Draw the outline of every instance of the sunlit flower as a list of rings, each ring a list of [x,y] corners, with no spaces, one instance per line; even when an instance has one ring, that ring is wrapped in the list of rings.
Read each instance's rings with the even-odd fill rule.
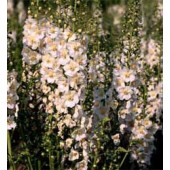
[[[7,95],[7,107],[10,109],[15,109],[16,101],[17,100],[19,99],[18,95],[10,93],[10,94]]]
[[[55,101],[54,102],[55,107],[59,113],[68,113],[67,106],[66,108],[64,102],[66,101],[62,98],[56,97]]]
[[[59,55],[59,61],[58,59],[59,64],[64,65],[66,65],[70,60],[70,58],[68,54],[68,50],[65,48],[64,48],[60,50]]]
[[[84,48],[81,44],[80,42],[76,41],[72,42],[71,42],[67,44],[68,52],[69,50],[69,55],[74,58],[81,56],[83,54],[84,50],[83,48]]]
[[[75,58],[75,62],[77,62],[79,64],[80,68],[80,69],[84,69],[87,64],[87,54],[82,54],[84,55],[81,55]]]
[[[38,53],[29,49],[30,48],[24,47],[22,53],[23,57],[23,61],[29,65],[33,65],[37,64],[40,60],[41,59],[41,55]]]
[[[69,87],[68,80],[64,77],[60,77],[62,78],[59,78],[57,82],[58,84],[58,90],[61,92],[68,92],[69,91]]]
[[[140,127],[133,128],[132,131],[132,133],[135,135],[131,138],[136,139],[140,139],[145,138],[145,136],[147,133],[147,131],[145,127],[144,126],[140,126]]]
[[[16,124],[14,120],[14,116],[8,116],[7,121],[7,128],[8,130],[15,129],[17,125]]]
[[[119,94],[118,95],[119,99],[122,100],[129,100],[130,99],[133,92],[131,87],[129,86],[124,86],[126,87],[122,87],[118,89]]]
[[[135,80],[135,76],[134,71],[130,70],[124,68],[121,72],[121,78],[126,82],[131,82]]]
[[[122,87],[125,87],[125,83],[123,79],[121,78],[117,78],[113,81],[113,85],[114,85],[116,90],[118,90]]]
[[[77,105],[76,104],[75,109],[73,116],[73,119],[78,120],[83,116],[83,109],[81,105]]]
[[[65,75],[72,77],[73,76],[79,71],[79,66],[75,61],[71,60],[70,61],[67,65],[66,65],[63,67],[65,72]]]
[[[76,40],[76,34],[74,34],[71,30],[67,28],[67,29],[64,30],[63,35],[64,39],[68,41],[68,42]]]
[[[49,37],[51,37],[53,39],[59,36],[60,32],[60,29],[59,28],[52,25],[50,25],[47,30],[48,35],[49,33]]]
[[[73,139],[71,138],[67,138],[65,144],[66,142],[66,147],[71,147],[72,143],[73,143]]]
[[[54,66],[55,61],[56,62],[55,58],[53,57],[49,54],[46,54],[42,56],[42,65],[41,63],[42,67],[44,67],[53,68]]]
[[[116,134],[112,136],[111,137],[115,145],[119,145],[120,141],[120,135],[118,134]]]
[[[72,161],[79,159],[79,154],[76,150],[72,149],[71,150],[71,151],[69,155],[69,160]]]
[[[77,163],[76,166],[77,169],[80,170],[87,170],[88,168],[87,164],[88,166],[87,161],[83,160],[82,161]]]
[[[71,115],[69,114],[67,114],[64,119],[63,122],[66,126],[71,128],[75,126],[76,124],[74,120],[73,122]]]
[[[57,73],[57,72],[52,69],[44,68],[41,69],[41,74],[43,74],[43,79],[47,81],[49,83],[54,83],[56,81]]]
[[[79,96],[76,91],[71,90],[69,91],[68,92],[64,94],[63,98],[65,101],[65,106],[68,107],[72,108],[73,107],[79,102]]]
[[[86,138],[86,133],[84,128],[81,128],[76,130],[72,133],[74,134],[72,134],[76,141],[80,141],[85,138]]]
[[[81,73],[77,73],[73,76],[68,78],[69,83],[70,87],[75,88],[73,89],[78,89],[79,85],[86,84],[85,74],[84,76],[84,74],[80,72]]]

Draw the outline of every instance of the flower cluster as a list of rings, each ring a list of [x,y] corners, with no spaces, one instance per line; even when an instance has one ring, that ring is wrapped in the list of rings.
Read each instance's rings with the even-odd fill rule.
[[[89,76],[89,81],[93,82],[95,83],[96,81],[100,83],[104,83],[105,82],[106,66],[105,62],[106,56],[106,52],[98,52],[95,56],[95,58],[92,58],[89,62],[89,68],[88,72]]]
[[[115,59],[115,67],[113,71],[113,80],[112,84],[117,94],[117,100],[122,101],[123,103],[120,108],[118,112],[118,115],[120,123],[120,129],[121,133],[124,133],[126,129],[127,130],[130,131],[134,118],[136,114],[140,114],[142,111],[142,106],[141,102],[136,99],[138,99],[139,91],[137,87],[138,87],[139,81],[137,78],[137,74],[135,69],[129,68],[121,62],[123,60],[124,56],[122,56],[120,60]]]
[[[93,104],[94,102],[93,107],[93,115],[95,120],[94,123],[97,122],[102,119],[106,117],[109,117],[110,109],[112,106],[112,100],[113,102],[112,95],[112,88],[108,89],[110,90],[105,91],[104,88],[95,87],[93,93],[93,97],[94,99]]]
[[[24,5],[24,1],[23,0],[19,0],[17,3],[18,4],[14,4],[16,3],[14,0],[8,0],[7,3],[7,18],[9,19],[13,18],[13,17],[17,11],[18,17],[17,15],[18,23],[21,24],[22,24],[26,17],[26,13]]]
[[[125,6],[121,5],[112,5],[114,6],[110,6],[107,12],[108,12],[109,15],[113,15],[113,25],[118,26],[116,27],[120,28],[120,25],[121,19],[124,14],[125,10]]]
[[[153,67],[158,67],[158,70],[162,68],[160,60],[161,58],[160,50],[160,46],[156,45],[155,41],[151,39],[148,44],[146,42],[141,44],[145,45],[145,51],[143,45],[141,51],[143,51],[141,57],[143,57],[143,63],[141,64],[142,70],[146,70],[151,73],[150,74],[150,78],[148,82],[146,77],[145,77],[141,74],[142,78],[147,82],[142,82],[144,83],[145,95],[146,96],[144,100],[145,105],[143,108],[142,114],[137,116],[136,117],[132,131],[131,140],[134,141],[139,141],[134,145],[132,145],[132,152],[131,156],[132,160],[137,160],[138,164],[142,166],[146,165],[150,165],[151,162],[150,162],[152,154],[155,148],[154,145],[154,134],[156,134],[157,130],[161,129],[160,123],[160,119],[162,115],[162,78],[159,80],[157,76],[153,70]],[[152,120],[156,118],[156,122]],[[143,53],[146,51],[147,49],[147,53]]]
[[[86,85],[86,77],[87,53],[86,55],[87,47],[87,41],[85,36],[81,36],[72,32],[70,28],[62,29],[49,22],[44,22],[44,20],[38,21],[30,17],[26,21],[24,28],[24,37],[23,41],[24,45],[23,54],[23,61],[30,66],[39,65],[41,85],[41,89],[43,94],[43,102],[45,107],[46,113],[53,114],[57,121],[58,133],[59,136],[64,139],[64,129],[67,128],[74,129],[72,131],[71,138],[67,138],[64,145],[68,148],[71,148],[69,156],[70,161],[79,160],[79,153],[74,149],[72,144],[74,139],[77,142],[76,147],[80,147],[83,148],[83,154],[84,158],[83,161],[86,161],[86,167],[88,159],[87,152],[87,142],[85,139],[87,138],[86,131],[91,127],[90,120],[83,111],[82,107],[82,103],[84,99],[84,92]],[[84,165],[84,162],[79,162],[77,166],[81,166]]]
[[[14,129],[16,126],[16,124],[14,118],[17,117],[18,107],[18,103],[17,103],[19,99],[17,92],[18,86],[19,88],[19,83],[17,81],[17,74],[15,70],[14,70],[10,72],[8,72],[8,76],[7,93],[7,102],[8,114],[7,123],[8,127],[7,125],[8,130]]]
[[[28,4],[22,0],[16,1],[8,0],[8,19],[11,27],[17,25],[11,21],[16,8],[17,19],[20,26],[16,30],[12,28],[8,34],[9,41],[8,46],[8,71],[8,85],[7,100],[8,114],[8,130],[13,129],[17,126],[14,134],[8,131],[9,160],[10,168],[17,169],[15,165],[21,168],[20,161],[31,169],[64,169],[68,170],[75,169],[80,170],[95,169],[122,169],[125,161],[131,160],[138,169],[146,169],[151,163],[151,158],[155,148],[154,143],[157,131],[162,129],[162,113],[163,107],[162,84],[162,51],[161,36],[155,36],[161,32],[161,28],[153,30],[153,34],[148,37],[150,30],[146,28],[148,23],[143,12],[147,9],[147,4],[153,5],[157,19],[152,18],[151,23],[156,25],[161,22],[162,14],[162,4],[160,0],[155,7],[152,2],[133,1],[116,3],[110,2],[110,6],[103,0],[101,5],[100,0],[90,1],[77,0],[59,1],[41,1],[31,0],[28,9],[28,16],[23,26],[23,36],[21,36],[21,28],[25,15],[24,4]],[[21,142],[23,151],[11,152],[11,145],[16,144],[20,147]],[[12,140],[19,136],[20,141]],[[128,154],[130,159],[126,159]]]
[[[147,55],[145,56],[146,60],[146,64],[149,65],[150,69],[151,69],[156,65],[158,65],[160,61],[160,56],[159,58],[160,54],[160,46],[152,39],[148,42],[147,47]],[[143,45],[146,44],[144,41]]]

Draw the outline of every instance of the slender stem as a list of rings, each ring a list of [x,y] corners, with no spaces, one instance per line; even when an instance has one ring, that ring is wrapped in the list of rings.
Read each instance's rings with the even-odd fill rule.
[[[51,155],[49,151],[49,164],[50,170],[52,170],[51,167]]]
[[[77,2],[77,0],[75,0],[74,7],[74,11],[76,15]]]
[[[30,157],[28,156],[27,158],[30,170],[33,170],[33,167],[32,166]]]
[[[74,5],[74,15],[75,19],[77,15],[76,8],[77,10],[77,0],[75,0]],[[73,21],[73,33],[75,30],[75,21]]]
[[[119,169],[123,164],[125,160],[128,155],[129,151],[128,153],[127,151],[122,161],[121,162],[120,167],[119,165]]]
[[[60,154],[58,150],[57,153],[57,166],[60,170],[60,163],[59,159],[60,155],[58,154]]]
[[[95,170],[96,168],[96,164],[99,152],[98,154],[98,148],[100,148],[100,141],[97,141],[97,150],[95,154],[93,163],[92,168],[92,170]]]
[[[41,162],[42,161],[38,160],[38,170],[41,170]]]
[[[54,161],[52,157],[51,156],[51,150],[49,153],[49,162],[50,170],[54,170]]]
[[[12,151],[11,142],[10,133],[11,132],[7,131],[7,142],[8,148],[9,160],[10,166],[10,170],[16,170],[15,165],[12,158]]]
[[[28,165],[30,170],[33,170],[32,163],[31,165],[30,153],[29,156],[27,156]],[[20,133],[22,137],[23,140],[24,138],[23,131],[21,125],[19,124],[17,125],[21,128],[19,128],[21,133]],[[24,140],[23,141],[23,146],[28,152],[29,154],[29,151]]]

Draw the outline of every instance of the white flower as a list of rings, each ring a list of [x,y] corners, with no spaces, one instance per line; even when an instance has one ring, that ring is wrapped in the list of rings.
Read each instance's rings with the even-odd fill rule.
[[[54,64],[56,61],[54,57],[53,58],[50,54],[46,54],[42,56],[42,65],[41,63],[42,67],[44,67],[53,68]]]
[[[127,125],[123,124],[121,124],[119,128],[120,128],[120,132],[123,134],[124,133],[126,128],[127,128]]]
[[[68,80],[64,77],[60,77],[62,78],[59,78],[57,82],[58,84],[58,90],[61,92],[68,92],[69,91],[69,87]]]
[[[153,66],[158,64],[159,62],[159,55],[157,54],[151,55],[147,54],[149,55],[146,55],[146,61],[148,65],[152,68]]]
[[[76,166],[77,170],[87,170],[88,168],[87,161],[83,160],[82,161],[77,163]]]
[[[116,78],[115,80],[114,78],[113,84],[116,90],[118,91],[120,88],[125,87],[125,84],[123,79],[121,78]]]
[[[15,129],[16,125],[16,124],[14,120],[14,116],[8,116],[7,121],[7,128],[8,130]]]
[[[71,150],[71,151],[69,155],[69,160],[72,161],[79,159],[79,154],[76,150],[72,149]]]
[[[73,76],[79,71],[79,66],[75,61],[71,60],[70,62],[63,67],[65,72],[65,75],[72,77]]]
[[[68,113],[67,107],[65,107],[65,103],[64,105],[65,100],[58,97],[57,97],[54,102],[54,104],[56,108],[59,113]]]
[[[67,49],[67,45],[66,41],[62,38],[60,39],[56,42],[57,47],[59,54],[58,52],[58,56],[60,56],[60,52],[64,49]]]
[[[73,119],[78,120],[82,117],[83,113],[83,110],[81,105],[77,105],[76,104],[75,109],[73,116]]]
[[[128,116],[129,110],[127,109],[123,109],[119,111],[118,114],[121,119],[126,119],[127,114]]]
[[[46,52],[49,52],[53,57],[57,57],[58,52],[57,54],[58,51],[58,47],[56,42],[54,41],[50,42],[46,45]]]
[[[69,55],[74,58],[81,56],[83,54],[84,50],[80,42],[76,41],[72,42],[71,42],[67,44],[68,52],[69,50]]]
[[[68,52],[66,48],[62,48],[64,49],[61,49],[59,53],[59,57],[58,61],[60,65],[66,65],[68,62],[69,64],[70,58],[68,54]]]
[[[68,42],[76,40],[76,34],[75,34],[71,31],[69,30],[71,29],[65,29],[63,33],[63,35],[64,39],[68,41]]]
[[[118,95],[119,99],[122,100],[129,100],[130,99],[133,92],[131,87],[129,86],[124,86],[126,87],[122,87],[118,89],[119,94]]]
[[[72,90],[69,91],[63,95],[63,99],[65,100],[65,106],[68,107],[72,108],[73,107],[79,102],[79,96],[77,92]]]
[[[40,42],[36,36],[37,35],[31,34],[33,35],[25,35],[23,39],[23,44],[25,44],[29,46],[34,50],[38,48],[40,44]]]
[[[121,69],[121,64],[116,61],[115,66],[113,67],[115,67],[113,71],[114,76],[117,76],[115,77],[120,76],[122,68]]]
[[[86,67],[87,63],[87,54],[83,54],[75,58],[75,63],[76,61],[79,65],[81,70],[82,68],[82,70]]]
[[[41,86],[41,88],[44,94],[46,94],[51,91],[51,88],[50,87],[45,84],[47,83],[42,83]]]
[[[81,141],[82,139],[86,138],[86,135],[85,128],[82,128],[75,130],[72,135],[75,139],[77,141]]]
[[[66,147],[71,147],[72,143],[73,143],[73,139],[71,138],[67,138],[65,144],[66,142]]]
[[[68,79],[70,87],[71,87],[77,90],[79,85],[83,85],[81,84],[85,85],[86,83],[85,75],[83,73],[79,72],[77,73],[73,76],[72,77],[68,77]]]
[[[120,135],[118,134],[116,134],[112,136],[111,137],[115,145],[119,145],[120,141]]]
[[[138,126],[140,127],[135,127],[132,129],[132,133],[135,135],[131,138],[136,139],[144,139],[146,134],[148,133],[145,127],[144,126]]]
[[[58,37],[60,33],[60,29],[59,28],[52,25],[50,25],[47,30],[47,32],[52,39],[57,38]]]
[[[121,78],[126,82],[133,82],[135,79],[135,74],[133,70],[129,70],[125,68],[121,71]]]
[[[53,103],[52,102],[48,102],[50,103],[46,104],[45,108],[46,106],[46,112],[52,114],[54,110],[53,109]]]
[[[16,101],[16,100],[20,99],[19,98],[17,94],[13,94],[11,93],[7,95],[7,108],[11,109],[15,109]]]
[[[28,64],[30,65],[34,65],[38,63],[39,63],[40,59],[41,59],[41,55],[38,53],[29,49],[30,48],[24,47],[22,53],[23,57],[23,61]]]
[[[55,83],[53,82],[57,81],[57,75],[58,75],[56,71],[53,69],[49,69],[45,67],[43,67],[40,69],[40,73],[42,74],[42,79],[46,80],[48,83]]]
[[[150,119],[145,118],[142,122],[143,126],[148,129],[148,128],[152,127],[153,124],[152,121],[148,120]]]
[[[75,127],[76,124],[74,120],[73,122],[71,115],[69,114],[67,114],[64,119],[63,124],[64,122],[66,126],[70,128]]]
[[[158,94],[158,92],[154,90],[150,91],[148,93],[148,99],[146,100],[151,101],[152,101],[156,99]]]

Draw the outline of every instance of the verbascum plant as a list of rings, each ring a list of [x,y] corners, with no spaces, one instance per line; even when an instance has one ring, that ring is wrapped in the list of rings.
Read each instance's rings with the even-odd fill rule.
[[[124,168],[124,163],[128,162],[132,169],[148,169],[151,164],[151,159],[155,149],[154,143],[156,132],[162,128],[162,49],[161,26],[155,29],[162,21],[161,2],[155,5],[151,2],[135,1],[127,1],[115,2],[113,7],[103,7],[106,2],[99,0],[31,0],[29,4],[26,19],[22,18],[23,6],[23,1],[19,1],[17,6],[18,12],[17,18],[19,25],[18,32],[9,34],[8,69],[8,129],[15,138],[15,142],[8,141],[9,161],[10,169],[18,169],[22,167],[32,170],[36,169],[87,170],[115,170]],[[9,1],[8,18],[13,16],[15,3]],[[145,13],[147,7],[146,3],[154,7],[152,13]],[[150,23],[154,24],[154,29],[147,29]],[[147,17],[154,13],[150,21]],[[110,15],[113,10],[115,15]],[[20,28],[24,22],[23,29]]]

